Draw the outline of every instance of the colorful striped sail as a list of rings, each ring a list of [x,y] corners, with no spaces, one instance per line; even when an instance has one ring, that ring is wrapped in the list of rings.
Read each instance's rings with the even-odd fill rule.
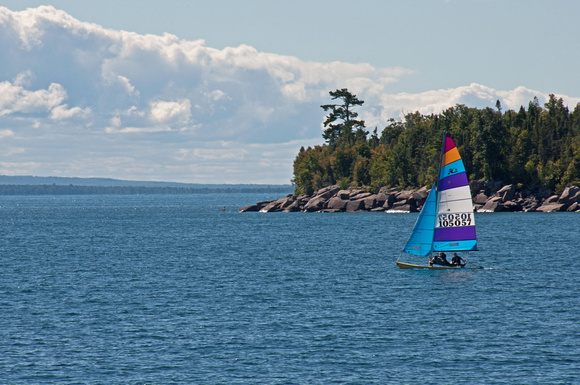
[[[433,241],[433,251],[468,251],[477,250],[477,244],[472,199],[467,176],[463,162],[456,146],[449,134],[445,133],[442,152],[440,173],[437,185],[437,209]]]
[[[431,253],[433,240],[435,219],[436,215],[436,189],[434,184],[426,200],[416,221],[415,225],[404,249],[405,252],[413,255],[426,256]]]

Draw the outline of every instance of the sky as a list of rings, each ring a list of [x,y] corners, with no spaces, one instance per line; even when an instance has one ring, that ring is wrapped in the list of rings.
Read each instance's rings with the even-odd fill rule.
[[[535,96],[542,104],[552,92],[572,109],[580,102],[580,22],[580,2],[575,0],[431,0],[417,1],[365,0],[297,0],[290,2],[267,0],[158,1],[4,0],[0,3],[0,175],[99,177],[133,180],[199,183],[245,183],[290,184],[293,161],[301,146],[322,144],[324,113],[319,105],[331,103],[328,91],[346,87],[366,103],[357,110],[369,130],[382,130],[390,119],[400,120],[408,112],[438,113],[459,103],[478,108],[493,107],[498,99],[505,110],[526,107]]]

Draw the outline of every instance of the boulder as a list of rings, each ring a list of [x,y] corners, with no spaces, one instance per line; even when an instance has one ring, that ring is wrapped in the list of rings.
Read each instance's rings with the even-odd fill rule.
[[[414,197],[416,201],[425,201],[429,195],[430,189],[427,189],[427,187],[425,185],[418,190],[413,193],[413,197]]]
[[[554,212],[563,211],[564,208],[565,210],[565,205],[560,203],[545,203],[540,206],[541,207],[536,208],[536,211],[545,212]]]
[[[310,199],[306,204],[303,209],[304,211],[309,212],[319,211],[324,208],[324,206],[328,199],[323,195],[319,196],[317,196]]]
[[[501,204],[502,197],[495,196],[487,200],[487,201],[483,207],[478,210],[478,212],[482,212],[485,213],[501,211],[503,210],[503,206]]]
[[[388,199],[389,195],[388,195],[384,193],[379,193],[375,195],[375,203],[377,207],[381,206],[385,205],[384,204]]]
[[[259,210],[263,213],[269,212],[273,212],[280,211],[279,209],[281,205],[281,204],[280,200],[276,200],[271,202]]]
[[[567,186],[557,200],[559,201],[557,202],[565,204],[567,206],[569,206],[576,202],[580,202],[580,188],[576,186]]]
[[[505,202],[513,200],[515,192],[515,188],[512,184],[502,187],[499,191],[498,189],[497,196],[498,196],[502,198],[502,202]]]
[[[540,204],[536,198],[532,196],[529,197],[524,199],[523,198],[522,209],[524,212],[528,212],[535,211],[540,205]]]
[[[368,192],[363,192],[358,194],[354,196],[349,197],[351,198],[349,199],[354,200],[364,199],[374,195]]]
[[[286,212],[297,212],[302,210],[302,207],[303,203],[299,200],[295,200],[293,203],[286,207],[283,211]]]
[[[551,196],[544,200],[543,204],[557,203],[559,198],[559,196],[557,195],[551,195]]]
[[[245,206],[239,209],[239,211],[240,213],[245,212],[259,212],[262,207],[261,205],[255,204],[256,205],[251,205]]]
[[[417,209],[413,202],[415,202],[410,200],[408,201],[399,201],[394,203],[392,207],[387,211],[389,212],[417,212]]]
[[[262,212],[273,212],[282,211],[291,205],[296,201],[297,197],[293,195],[288,195],[287,197],[278,199],[279,200],[272,201],[263,207],[258,211]]]
[[[345,207],[345,211],[348,212],[353,212],[358,211],[364,209],[364,202],[363,198],[358,200],[352,200],[348,201]]]
[[[366,193],[366,191],[361,189],[354,189],[356,190],[351,190],[349,195],[350,199],[352,199],[358,195],[361,194]]]
[[[341,190],[337,192],[336,196],[343,200],[348,200],[350,197],[350,191],[348,190]]]
[[[302,211],[304,207],[308,202],[310,198],[308,195],[302,195],[297,197],[295,201],[288,206],[282,211],[287,212],[293,212]]]
[[[580,192],[579,192],[574,195],[574,196],[570,198],[570,201],[579,203],[580,205]]]
[[[399,193],[395,196],[395,201],[391,207],[390,210],[406,211],[407,205],[409,209],[408,212],[413,212],[417,211],[417,203],[414,197],[414,191],[410,190],[404,190]],[[405,207],[404,209],[400,209],[400,207]]]
[[[395,194],[395,200],[398,201],[407,201],[413,198],[413,195],[414,191],[410,190],[403,190]]]
[[[337,193],[341,189],[336,185],[332,185],[334,186],[329,186],[321,189],[317,191],[314,195],[314,198],[320,197],[325,199],[327,200],[329,199]]]
[[[485,205],[488,199],[488,197],[485,193],[481,192],[478,194],[477,194],[473,200],[473,203],[477,205]]]
[[[297,200],[297,196],[291,194],[286,197],[287,198],[282,198],[281,208],[284,209],[289,206]]]
[[[375,207],[376,203],[376,195],[372,194],[371,195],[365,198],[363,198],[364,205],[364,209],[367,210],[371,210]]]
[[[393,193],[390,193],[386,194],[382,194],[386,196],[385,202],[383,204],[383,208],[388,209],[392,207],[395,201],[395,195],[397,195]]]
[[[275,200],[270,200],[272,201],[264,201],[258,202],[254,205],[251,205],[243,207],[239,209],[239,212],[256,212],[261,210],[265,207],[273,202],[275,202]]]
[[[422,207],[427,198],[429,194],[430,189],[429,191],[425,186],[420,189],[414,192],[412,196],[418,209]]]
[[[521,211],[522,207],[521,204],[515,201],[508,201],[502,203],[503,209],[503,211],[513,212],[517,212]]]
[[[327,203],[327,209],[334,210],[344,211],[344,210],[346,206],[349,201],[344,199],[341,199],[338,195],[336,196],[331,198]]]
[[[566,211],[573,212],[578,211],[580,208],[580,203],[576,202],[575,202],[569,206]]]

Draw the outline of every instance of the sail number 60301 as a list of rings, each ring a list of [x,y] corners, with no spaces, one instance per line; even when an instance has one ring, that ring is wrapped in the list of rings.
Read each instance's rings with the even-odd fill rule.
[[[438,227],[453,227],[468,226],[472,225],[472,213],[456,213],[452,214],[438,214]]]

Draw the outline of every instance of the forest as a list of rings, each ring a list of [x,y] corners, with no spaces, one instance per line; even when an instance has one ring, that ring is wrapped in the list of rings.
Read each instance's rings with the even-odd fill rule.
[[[505,184],[511,184],[530,189],[545,187],[557,192],[572,184],[580,185],[580,103],[571,112],[561,99],[551,94],[548,101],[541,107],[536,96],[525,109],[522,105],[518,111],[510,110],[503,111],[500,101],[496,102],[495,108],[472,108],[459,104],[438,114],[423,115],[418,112],[406,114],[401,121],[392,120],[379,132],[376,127],[371,134],[367,129],[363,120],[359,120],[357,110],[365,103],[346,89],[328,92],[335,103],[321,106],[326,113],[323,136],[325,144],[313,147],[301,148],[294,162],[294,177],[292,181],[297,195],[310,194],[322,187],[337,184],[342,188],[363,187],[370,191],[378,191],[379,187],[415,188],[432,185],[437,177],[443,131],[449,132],[454,139],[462,156],[470,180],[500,181]]]

